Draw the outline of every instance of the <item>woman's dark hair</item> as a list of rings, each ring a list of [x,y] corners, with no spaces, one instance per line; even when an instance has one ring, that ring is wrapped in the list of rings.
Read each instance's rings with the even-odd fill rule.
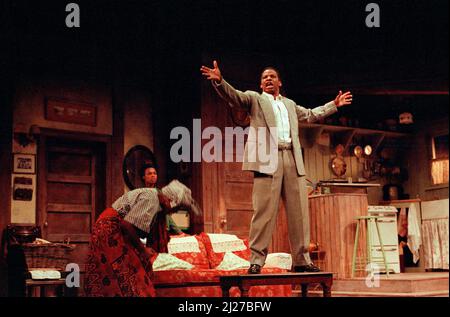
[[[141,178],[145,176],[145,173],[146,169],[150,168],[154,168],[157,173],[157,171],[156,166],[152,164],[144,164],[141,169],[140,174]]]

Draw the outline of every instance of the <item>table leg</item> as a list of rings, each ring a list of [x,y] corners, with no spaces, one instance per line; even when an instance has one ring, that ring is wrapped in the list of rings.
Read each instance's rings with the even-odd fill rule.
[[[302,297],[307,297],[308,295],[308,284],[301,284],[301,286],[302,294],[301,292]]]
[[[230,290],[230,286],[226,285],[222,285],[221,287],[222,291],[222,297],[230,297],[229,290]]]
[[[56,293],[58,297],[64,297],[65,293],[64,295],[64,284],[63,286],[62,284],[58,286],[56,292]]]
[[[327,282],[322,282],[321,284],[323,291],[323,297],[331,297],[331,282],[329,281],[325,281]]]
[[[241,297],[249,297],[249,287],[247,286],[240,286],[239,288],[241,293]]]

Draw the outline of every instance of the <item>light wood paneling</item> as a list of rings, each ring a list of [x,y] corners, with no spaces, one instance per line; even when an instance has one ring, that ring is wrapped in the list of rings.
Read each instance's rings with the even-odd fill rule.
[[[306,173],[306,177],[310,180],[314,182],[336,178],[336,176],[332,172],[330,166],[330,162],[336,155],[333,153],[331,148],[326,148],[320,145],[316,144],[309,148],[304,148],[304,161]],[[363,164],[358,162],[357,158],[346,155],[344,159],[347,165],[347,172],[341,177],[346,179],[350,176],[355,181],[357,181],[358,177],[362,177]]]
[[[310,208],[311,240],[318,243],[320,251],[325,251],[325,257],[322,269],[334,273],[336,278],[347,278],[351,276],[351,265],[354,243],[356,224],[354,217],[367,214],[367,196],[364,194],[330,194],[310,197]],[[365,251],[365,235],[364,231],[360,237],[361,240],[359,256],[363,256]]]

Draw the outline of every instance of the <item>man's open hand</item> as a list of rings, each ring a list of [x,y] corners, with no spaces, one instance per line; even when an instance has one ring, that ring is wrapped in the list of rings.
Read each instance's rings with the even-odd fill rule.
[[[336,105],[338,107],[351,104],[352,102],[352,96],[350,92],[348,91],[344,93],[341,92],[343,91],[339,91],[339,92],[334,101],[334,102]]]
[[[201,70],[202,75],[206,77],[207,79],[216,81],[217,82],[221,82],[222,78],[220,70],[218,67],[217,61],[214,60],[213,62],[214,68],[210,68],[205,66],[202,66],[200,70]]]

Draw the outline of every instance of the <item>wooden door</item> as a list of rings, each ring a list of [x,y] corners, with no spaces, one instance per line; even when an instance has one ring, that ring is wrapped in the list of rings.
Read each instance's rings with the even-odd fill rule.
[[[106,173],[105,162],[105,145],[99,142],[93,142],[42,136],[40,141],[39,184],[39,208],[38,221],[42,229],[43,238],[52,242],[59,242],[68,241],[76,246],[70,261],[78,264],[83,273],[86,259],[91,230],[97,216],[105,207],[105,177]]]
[[[218,210],[218,214],[215,215],[216,219],[215,223],[219,225],[220,231],[224,233],[234,234],[241,237],[248,237],[249,233],[250,225],[253,214],[252,198],[253,180],[253,176],[251,172],[246,171],[242,171],[242,163],[230,162],[228,163],[222,163],[218,164],[218,170],[219,174],[218,181],[218,187],[220,205]]]

